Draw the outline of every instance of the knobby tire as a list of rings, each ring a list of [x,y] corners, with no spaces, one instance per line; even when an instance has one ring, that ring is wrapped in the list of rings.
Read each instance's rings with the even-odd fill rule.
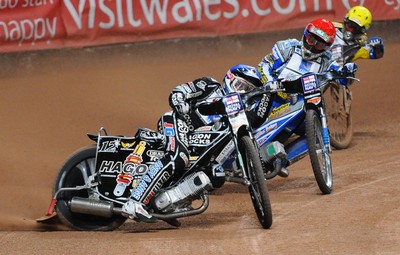
[[[353,124],[351,112],[351,98],[345,103],[345,93],[348,93],[347,89],[340,85],[341,84],[331,83],[324,92],[324,99],[326,107],[326,113],[328,124],[330,131],[330,140],[332,146],[338,150],[345,149],[349,147],[353,137]],[[346,103],[350,104],[348,110],[346,110]]]
[[[313,109],[308,109],[306,113],[306,134],[309,150],[309,155],[311,162],[314,175],[319,188],[323,194],[331,194],[333,186],[332,169],[329,153],[324,147],[322,136],[322,128],[320,118],[316,111]]]
[[[249,178],[251,183],[249,187],[249,191],[252,201],[255,210],[259,221],[264,229],[269,229],[273,223],[271,204],[266,179],[265,181],[261,160],[258,152],[252,140],[249,136],[244,136],[240,138],[240,151],[244,158],[245,171]]]
[[[115,215],[110,218],[71,212],[68,202],[75,196],[86,198],[90,197],[89,196],[88,190],[73,191],[64,191],[60,193],[57,198],[56,211],[58,216],[62,223],[71,228],[76,230],[89,231],[110,231],[115,229],[122,225],[126,220],[125,216]],[[83,185],[85,184],[85,179],[95,171],[96,146],[94,145],[80,149],[69,157],[60,169],[55,182],[53,194],[62,187],[73,187]]]

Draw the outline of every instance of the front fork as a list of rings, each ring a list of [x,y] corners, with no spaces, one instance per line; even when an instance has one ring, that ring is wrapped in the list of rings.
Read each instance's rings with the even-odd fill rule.
[[[245,163],[243,159],[242,154],[239,149],[238,142],[239,137],[237,133],[236,133],[233,140],[234,142],[237,153],[237,158],[238,164],[239,162],[238,168],[240,168],[243,176],[238,182],[248,186],[250,185],[250,182],[247,174],[245,170]]]
[[[329,131],[327,123],[327,120],[324,108],[323,107],[319,107],[321,119],[322,131],[322,135],[324,146],[328,151],[329,154],[330,152],[331,154],[332,150],[330,143]]]

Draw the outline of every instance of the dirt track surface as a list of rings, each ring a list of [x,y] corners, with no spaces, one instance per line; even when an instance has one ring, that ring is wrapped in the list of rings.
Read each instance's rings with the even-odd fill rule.
[[[262,230],[258,222],[246,189],[238,184],[227,184],[212,196],[209,209],[202,215],[181,219],[182,226],[176,229],[162,222],[151,224],[127,222],[117,231],[101,233],[71,231],[56,222],[45,225],[36,223],[35,219],[45,214],[50,201],[53,183],[59,167],[73,151],[91,143],[85,136],[86,132],[96,133],[99,127],[106,127],[110,134],[133,135],[139,126],[154,128],[158,117],[168,109],[167,100],[170,90],[178,84],[206,75],[221,80],[228,67],[238,63],[256,65],[278,39],[301,36],[299,31],[241,37],[215,38],[210,40],[194,39],[187,41],[171,41],[102,48],[13,54],[2,54],[0,61],[1,92],[0,97],[1,140],[0,217],[0,254],[400,254],[400,248],[400,138],[400,124],[399,66],[400,46],[399,31],[389,38],[383,25],[371,31],[371,35],[382,35],[386,43],[385,59],[374,61],[360,61],[358,76],[362,82],[353,86],[353,114],[355,126],[354,139],[349,149],[333,152],[334,190],[331,195],[321,195],[314,179],[308,157],[290,167],[291,175],[285,179],[278,177],[268,182],[272,205],[274,222],[270,230]]]

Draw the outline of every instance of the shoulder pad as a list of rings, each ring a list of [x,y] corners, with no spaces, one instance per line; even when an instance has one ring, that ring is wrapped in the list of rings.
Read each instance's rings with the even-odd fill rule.
[[[279,41],[275,44],[277,44],[279,48],[287,50],[287,49],[300,45],[300,42],[296,39],[289,39],[285,40]]]
[[[274,54],[279,58],[281,58],[281,61],[284,62],[287,60],[292,53],[294,48],[300,45],[300,43],[298,40],[294,39],[289,39],[285,40],[279,41],[275,44],[274,49]]]

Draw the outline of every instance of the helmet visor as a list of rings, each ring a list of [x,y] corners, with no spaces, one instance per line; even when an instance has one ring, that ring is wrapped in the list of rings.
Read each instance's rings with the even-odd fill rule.
[[[305,33],[305,37],[306,43],[310,46],[311,46],[318,52],[323,52],[323,51],[328,49],[330,45],[319,37],[314,34],[308,31]]]
[[[233,82],[232,81],[232,86],[234,90],[235,91],[240,93],[247,92],[252,90],[257,87],[256,86],[250,82],[240,77],[236,76]]]
[[[345,30],[354,34],[363,34],[363,28],[358,25],[358,24],[353,21],[347,19],[346,21],[345,19],[344,26]]]

